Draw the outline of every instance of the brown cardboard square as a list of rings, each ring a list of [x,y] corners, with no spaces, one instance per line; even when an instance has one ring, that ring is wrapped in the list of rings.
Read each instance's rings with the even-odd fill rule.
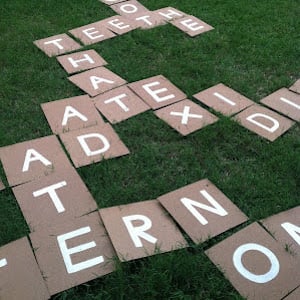
[[[20,143],[0,148],[0,155],[3,166],[9,185],[12,186],[24,183],[50,174],[55,172],[56,173],[71,168],[72,166],[60,144],[56,136],[48,136],[45,137]]]
[[[146,111],[151,108],[126,86],[123,86],[118,88],[114,89],[96,97],[93,100],[97,109],[112,123],[117,123],[139,114]]]
[[[41,104],[42,108],[53,133],[57,134],[70,131],[93,126],[104,124],[103,120],[95,108],[92,101],[88,95],[84,95],[50,102]]]
[[[127,1],[115,4],[110,6],[117,14],[124,16],[127,18],[134,18],[136,14],[137,15],[144,12],[146,13],[150,11],[149,10],[136,0],[129,0],[131,1]]]
[[[121,35],[129,32],[137,28],[138,28],[137,23],[123,16],[116,15],[109,18],[105,19],[102,21],[101,21],[103,25],[104,26],[115,33],[119,35]]]
[[[122,85],[126,83],[126,81],[114,73],[104,67],[100,67],[78,74],[77,74],[67,78],[80,88],[91,96],[95,96],[101,93],[103,93],[109,90]]]
[[[203,103],[207,106],[214,109],[216,111],[221,113],[226,116],[230,116],[237,113],[254,104],[254,102],[237,92],[221,83],[216,85],[198,93],[192,96],[198,100]]]
[[[261,227],[256,223],[252,224],[213,247],[209,249],[206,253],[216,266],[218,266],[225,274],[232,284],[239,292],[244,297],[248,299],[281,299],[299,285],[300,273],[299,263],[291,256]]]
[[[5,187],[1,179],[0,180],[0,191],[5,189]]]
[[[171,105],[155,111],[156,115],[167,123],[173,128],[181,134],[185,136],[197,130],[201,129],[206,126],[217,122],[218,118],[206,110],[201,107],[190,100],[184,100]]]
[[[236,115],[233,119],[239,122],[242,126],[271,141],[275,140],[293,126],[294,122],[264,107],[257,105],[252,105],[240,113]]]
[[[59,55],[65,53],[77,50],[81,48],[81,45],[76,42],[70,37],[66,34],[62,34],[58,35],[34,41],[34,44],[45,53],[50,57]]]
[[[100,2],[102,2],[108,5],[112,5],[118,3],[126,1],[127,0],[100,0]]]
[[[31,232],[40,230],[39,229],[43,226],[61,222],[66,222],[70,219],[73,219],[89,213],[97,209],[97,205],[81,178],[74,169],[70,169],[66,172],[60,172],[13,188],[14,194],[21,209],[26,221],[30,228]]]
[[[196,244],[202,242],[203,242],[224,232],[244,222],[248,219],[219,189],[208,180],[205,179],[186,186],[177,190],[164,195],[158,198],[159,201]]]
[[[135,15],[135,17],[134,19],[139,28],[144,29],[150,29],[159,26],[167,24],[167,23],[162,16],[153,12],[150,11],[146,13],[145,12]]]
[[[293,255],[297,255],[300,259],[300,206],[299,206],[292,209],[279,213],[261,221],[263,226],[272,234],[279,243]]]
[[[300,94],[300,79],[298,79],[289,89],[292,91],[297,93]]]
[[[108,159],[125,155],[130,153],[128,149],[120,139],[116,133],[113,129],[109,124],[105,124],[78,130],[66,133],[60,134],[60,137],[70,155],[73,162],[76,167],[80,167],[98,162],[104,159]]]
[[[171,218],[167,216],[164,210],[156,199],[147,201],[141,202],[131,204],[101,209],[100,214],[110,237],[117,254],[121,261],[127,261],[149,256],[174,250],[188,246],[182,235]]]
[[[112,272],[115,268],[112,259],[115,255],[111,243],[103,226],[98,211],[77,219],[69,220],[67,222],[55,223],[50,227],[47,226],[29,235],[33,246],[38,263],[43,273],[46,284],[51,295],[55,294]]]
[[[185,99],[187,96],[166,78],[162,75],[158,75],[150,78],[145,79],[132,83],[127,86],[131,89],[137,94],[153,109],[157,109],[179,101]]]
[[[284,300],[299,300],[300,298],[300,288],[298,288],[286,297],[285,296]]]
[[[49,299],[50,296],[34,256],[28,239],[25,237],[8,244],[0,248],[0,299],[8,299],[12,300],[23,299],[38,300]]]
[[[161,16],[166,21],[171,21],[177,19],[183,18],[183,17],[187,16],[187,14],[179,10],[172,7],[166,7],[154,11],[154,13],[155,13]]]
[[[300,95],[289,90],[285,88],[281,88],[283,89],[278,90],[270,95],[262,99],[260,102],[269,107],[281,113],[298,122],[300,122]]]
[[[93,44],[112,38],[116,36],[115,34],[103,26],[101,21],[93,23],[77,28],[73,29],[69,31],[72,35],[79,39],[84,45],[89,45]]]
[[[197,18],[193,16],[188,16],[169,22],[173,25],[190,36],[193,37],[203,33],[211,30],[215,28]]]
[[[61,65],[66,71],[68,74],[72,74],[78,72],[106,65],[108,63],[94,50],[88,50],[86,51],[82,51],[70,54],[57,57],[57,59]]]

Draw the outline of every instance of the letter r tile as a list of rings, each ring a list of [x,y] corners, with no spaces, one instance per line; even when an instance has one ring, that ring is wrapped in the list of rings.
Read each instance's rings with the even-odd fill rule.
[[[250,300],[263,299],[281,299],[298,286],[300,277],[300,266],[299,261],[294,258],[278,244],[274,238],[257,223],[253,223],[206,251],[206,254],[219,269],[223,272],[225,276],[242,296]]]
[[[118,256],[121,261],[128,261],[174,250],[181,248],[187,247],[187,243],[177,227],[171,218],[167,216],[165,211],[157,200],[150,200],[141,202],[102,209],[99,211],[105,226],[111,239]]]

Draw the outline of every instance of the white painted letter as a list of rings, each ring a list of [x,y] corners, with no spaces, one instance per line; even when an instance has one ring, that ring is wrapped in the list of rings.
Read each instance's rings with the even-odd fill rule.
[[[178,116],[182,117],[181,124],[186,125],[188,124],[188,121],[189,117],[192,118],[202,119],[203,117],[202,115],[192,114],[188,113],[190,112],[190,108],[189,106],[185,106],[183,112],[173,112],[173,110],[170,114],[174,116]]]
[[[283,223],[281,225],[288,233],[296,242],[300,247],[300,227],[297,226],[291,223],[287,222]]]
[[[200,23],[195,22],[191,19],[187,19],[180,22],[180,23],[185,26],[189,29],[193,31],[196,31],[204,28],[204,26],[200,25],[198,24]],[[197,26],[198,25],[200,26]]]
[[[294,107],[299,110],[300,110],[300,105],[297,104],[290,100],[283,97],[281,97],[280,100]]]
[[[82,135],[77,137],[77,139],[79,142],[84,151],[87,156],[91,156],[101,154],[105,152],[110,148],[110,144],[106,137],[101,134],[96,133],[92,133],[90,134]],[[103,143],[103,148],[96,150],[93,151],[91,150],[85,140],[89,138],[95,138],[100,139]]]
[[[107,83],[112,84],[115,82],[104,78],[103,78],[95,76],[90,76],[90,80],[92,84],[94,89],[97,90],[99,88],[99,84],[104,82]]]
[[[1,268],[7,265],[7,261],[4,257],[4,259],[0,259],[0,268]]]
[[[225,216],[228,215],[227,211],[206,191],[205,190],[201,190],[200,192],[205,199],[211,204],[213,205],[213,207],[203,204],[185,197],[180,200],[182,203],[198,221],[203,225],[209,224],[208,223],[208,221],[194,208],[197,207],[203,209],[210,212],[221,216]]]
[[[65,126],[67,123],[69,118],[73,117],[77,117],[81,119],[81,120],[85,122],[88,121],[88,118],[79,112],[71,106],[66,106],[63,118],[62,125],[63,126]]]
[[[65,209],[56,192],[56,188],[57,189],[61,188],[67,185],[66,181],[62,181],[62,182],[57,183],[34,192],[33,191],[33,196],[36,197],[38,197],[47,193],[48,193],[58,213],[61,213],[65,211]]]
[[[95,30],[95,27],[91,27],[91,28],[86,29],[82,31],[86,36],[92,40],[99,38],[105,37],[104,36],[103,34],[97,35],[93,35],[96,34],[99,32],[98,30],[90,32],[88,31],[93,30]]]
[[[173,19],[173,16],[176,16],[180,17],[184,15],[180,13],[171,9],[168,9],[168,13],[160,12],[158,13],[161,15],[170,20]]]
[[[129,14],[130,13],[134,13],[138,11],[138,9],[135,5],[131,4],[125,4],[120,7],[121,11],[122,11]],[[128,9],[129,7],[129,11]]]
[[[87,54],[82,55],[85,57],[82,59],[75,60],[71,57],[68,57],[69,62],[71,63],[74,68],[78,68],[79,66],[79,64],[78,63],[87,61],[91,64],[93,64],[96,62]]]
[[[279,127],[279,122],[275,119],[267,115],[260,113],[256,113],[248,117],[247,118],[248,121],[251,122],[256,125],[272,133],[276,131]],[[256,117],[261,117],[266,119],[272,121],[274,125],[271,128],[264,125],[253,119],[258,118]]]
[[[58,43],[60,41],[62,41],[62,39],[56,39],[51,41],[45,42],[43,43],[46,45],[53,44],[58,47],[58,49],[62,50],[65,48]]]
[[[136,18],[137,22],[138,21],[142,20],[143,21],[150,26],[151,26],[154,24],[148,20],[150,17],[149,15],[146,15]]]
[[[106,100],[103,102],[106,104],[114,102],[118,104],[126,113],[127,111],[128,113],[129,109],[121,100],[121,99],[126,97],[127,96],[124,92],[124,94],[122,94],[113,98]]]
[[[36,161],[40,161],[46,166],[52,165],[52,163],[39,153],[36,150],[32,149],[28,149],[26,153],[24,162],[22,172],[26,172],[29,170],[29,166],[31,162]]]
[[[91,227],[87,226],[71,232],[57,236],[58,245],[62,254],[65,265],[68,273],[71,274],[94,266],[104,262],[103,256],[96,257],[76,264],[72,264],[71,255],[96,247],[96,243],[94,241],[87,243],[71,248],[67,247],[66,241],[75,237],[83,235],[87,233],[91,232]]]
[[[152,225],[152,221],[147,217],[143,215],[130,215],[132,216],[127,216],[122,218],[132,239],[134,243],[135,247],[143,247],[141,240],[142,237],[144,239],[151,243],[155,244],[157,241],[157,239],[144,231],[151,229]],[[143,221],[144,223],[143,225],[139,226],[133,226],[132,221]]]
[[[150,87],[160,85],[160,82],[156,82],[158,81],[154,82],[151,83],[147,84],[146,84],[142,86],[147,93],[150,94],[150,95],[155,101],[159,103],[165,101],[169,100],[173,98],[175,98],[175,96],[174,94],[170,94],[166,96],[162,97],[159,97],[158,94],[165,92],[169,91],[167,90],[169,89],[165,88],[154,90],[150,89]]]
[[[255,243],[249,243],[240,246],[236,249],[233,255],[233,263],[238,272],[244,277],[249,280],[256,283],[262,283],[260,284],[266,283],[274,279],[278,274],[280,270],[280,265],[278,259],[272,251],[265,247]],[[266,273],[261,275],[257,275],[252,273],[245,268],[242,262],[242,257],[245,253],[249,251],[253,251],[254,250],[264,254],[269,260],[271,264],[270,270]]]
[[[126,28],[130,27],[130,25],[126,25],[124,22],[120,22],[119,19],[114,19],[108,22],[110,25],[114,26],[119,29],[121,30]]]

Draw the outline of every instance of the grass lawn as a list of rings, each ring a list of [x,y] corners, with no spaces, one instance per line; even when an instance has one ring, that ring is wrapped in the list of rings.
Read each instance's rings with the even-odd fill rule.
[[[299,205],[300,183],[300,127],[297,123],[285,134],[272,143],[245,129],[228,118],[221,116],[218,122],[184,138],[149,111],[113,126],[132,154],[119,159],[114,159],[77,169],[97,202],[100,208],[152,199],[204,178],[208,178],[234,202],[253,222]],[[108,68],[130,82],[161,74],[169,79],[189,96],[216,84],[222,82],[256,102],[281,87],[289,87],[300,75],[300,0],[236,1],[204,0],[174,1],[162,0],[140,0],[150,10],[171,6],[201,19],[216,28],[195,38],[191,38],[170,24],[145,31],[139,30],[84,48],[96,50],[108,63]],[[67,75],[54,58],[49,58],[34,45],[33,41],[66,32],[74,28],[113,16],[114,12],[107,6],[96,0],[85,0],[43,1],[1,0],[0,15],[0,117],[0,147],[45,136],[52,134],[40,106],[41,103],[83,94],[78,88],[67,80]],[[203,250],[213,245],[232,232],[227,233],[204,244],[195,246],[192,242],[190,248],[122,264],[118,263],[116,272],[54,296],[53,299],[240,299],[239,294],[204,254]],[[8,188],[0,193],[0,247],[29,233],[28,228],[11,190]],[[0,177],[5,181],[4,171],[0,169]]]

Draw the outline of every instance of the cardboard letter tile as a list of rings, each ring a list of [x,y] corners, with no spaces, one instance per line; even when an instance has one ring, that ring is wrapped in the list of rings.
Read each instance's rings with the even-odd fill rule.
[[[115,12],[127,18],[135,18],[135,15],[142,13],[146,12],[145,13],[149,12],[149,10],[136,0],[129,0],[131,1],[127,1],[113,5],[110,6]]]
[[[81,48],[81,46],[70,37],[66,34],[55,35],[57,36],[47,37],[49,38],[34,41],[34,44],[44,52],[50,57],[59,55],[65,53],[77,50]]]
[[[289,89],[292,91],[297,93],[300,94],[300,79],[298,79]]]
[[[203,103],[207,106],[214,109],[216,111],[221,113],[226,116],[230,116],[237,113],[254,104],[254,102],[237,92],[221,83],[216,85],[198,93],[192,96],[198,100]]]
[[[104,159],[108,159],[125,155],[130,153],[128,149],[120,139],[116,133],[113,129],[109,124],[105,124],[78,130],[61,134],[60,137],[70,155],[73,162],[76,167],[80,167],[98,162]]]
[[[294,122],[264,107],[257,105],[253,105],[251,106],[235,116],[234,120],[238,121],[242,126],[271,141],[273,141],[283,134],[293,126]]]
[[[73,36],[77,38],[85,45],[89,45],[93,44],[112,38],[116,36],[115,34],[103,26],[101,21],[93,23],[77,28],[73,29],[69,31]]]
[[[297,255],[300,260],[300,206],[299,206],[289,210],[279,213],[261,221],[263,226],[272,234],[279,243],[293,255]]]
[[[131,204],[101,209],[100,214],[110,237],[117,254],[121,261],[127,261],[156,254],[170,251],[185,247],[187,247],[187,243],[171,218],[166,215],[166,213],[157,200],[150,200]]]
[[[57,59],[61,65],[66,71],[69,74],[71,74],[90,69],[106,65],[108,63],[94,50],[86,50],[88,51],[83,51],[70,54],[57,57]]]
[[[285,296],[284,300],[299,300],[300,298],[300,287],[298,288],[286,297]]]
[[[170,22],[173,25],[190,36],[193,37],[203,33],[211,30],[214,29],[213,27],[193,16],[187,16]]]
[[[41,226],[50,225],[54,223],[66,222],[70,219],[76,218],[89,213],[97,209],[97,205],[81,178],[74,169],[70,169],[69,171],[51,175],[13,188],[13,191],[27,223],[32,231],[38,231]]]
[[[115,33],[119,35],[121,35],[131,31],[137,28],[138,26],[135,22],[123,16],[116,15],[109,18],[105,19],[102,21],[101,21],[103,25],[104,26]]]
[[[100,67],[78,74],[68,77],[69,80],[91,96],[95,96],[101,93],[103,93],[114,88],[122,85],[126,83],[126,81],[114,73],[104,67]]]
[[[281,113],[298,122],[300,122],[300,95],[289,90],[285,88],[283,88],[262,99],[260,102],[269,107]]]
[[[166,122],[173,128],[181,134],[185,136],[193,132],[213,123],[217,122],[218,118],[206,110],[201,107],[190,100],[184,100],[161,109],[154,112],[160,118]]]
[[[51,298],[49,294],[34,256],[28,239],[25,237],[8,244],[0,248],[0,299],[10,299],[15,300],[19,299],[42,300]]]
[[[56,136],[49,136],[45,137],[20,143],[0,148],[0,155],[3,166],[9,185],[12,186],[24,183],[50,174],[60,172],[63,170],[67,170],[72,167]]]
[[[53,133],[57,134],[61,133],[98,125],[104,124],[103,120],[95,108],[92,101],[88,95],[79,96],[55,101],[48,102],[41,105],[48,122],[51,128]]]
[[[98,212],[96,212],[67,222],[55,223],[50,227],[46,227],[29,235],[34,249],[37,260],[45,279],[46,284],[51,295],[55,294],[112,272],[115,268],[112,259],[115,255],[113,248],[103,226]]]
[[[139,114],[151,108],[126,86],[123,86],[118,88],[114,89],[96,97],[93,100],[97,109],[112,123],[117,123]]]
[[[167,24],[167,23],[162,16],[156,13],[150,11],[146,13],[145,12],[135,15],[135,19],[134,17],[135,22],[138,26],[139,27],[143,29],[150,29],[159,26]]]
[[[244,222],[248,219],[219,189],[208,180],[204,179],[164,195],[158,198],[160,202],[195,243],[203,242],[224,232]]]
[[[232,284],[239,292],[244,297],[248,299],[267,299],[278,300],[282,298],[299,285],[300,275],[299,260],[298,262],[290,255],[260,226],[256,223],[254,223],[240,231],[213,247],[209,249],[206,253],[216,266],[218,266],[225,274]]]
[[[187,14],[172,7],[166,7],[154,11],[154,13],[155,13],[161,16],[165,21],[169,21],[169,22],[173,20],[182,18],[186,16],[187,16]]]
[[[127,86],[131,89],[137,94],[153,109],[157,109],[179,101],[185,99],[186,95],[174,85],[166,78],[162,75],[159,75],[132,83]]]

